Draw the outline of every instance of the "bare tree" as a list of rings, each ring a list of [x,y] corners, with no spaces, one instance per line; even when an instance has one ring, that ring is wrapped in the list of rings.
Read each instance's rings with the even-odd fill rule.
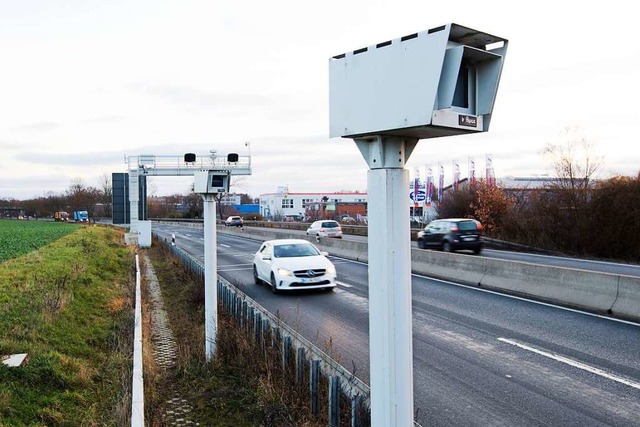
[[[99,176],[99,183],[101,191],[100,199],[103,206],[103,215],[109,215],[112,211],[112,202],[113,190],[111,176],[106,173]]]
[[[584,249],[583,239],[589,234],[589,220],[588,203],[593,185],[592,179],[595,173],[603,164],[603,157],[595,154],[593,144],[583,135],[575,129],[569,128],[565,130],[565,142],[554,144],[547,144],[543,154],[550,160],[557,176],[549,182],[549,190],[551,194],[545,198],[549,203],[547,212],[549,223],[554,225],[559,232],[554,237],[559,247],[563,247],[574,253],[581,253]]]
[[[555,172],[556,178],[551,184],[555,187],[575,191],[583,190],[589,188],[592,178],[597,171],[603,164],[603,157],[594,154],[595,148],[592,142],[573,128],[567,128],[564,133],[566,137],[565,141],[561,143],[550,143],[545,146],[544,155],[551,160]]]
[[[96,211],[95,207],[102,197],[102,192],[94,187],[89,187],[85,186],[84,181],[80,178],[74,178],[69,188],[66,192],[66,198],[71,212],[76,211],[85,210],[88,212],[90,219],[94,217]]]
[[[635,177],[623,176],[617,176],[598,183],[590,201],[590,213],[591,229],[599,231],[592,234],[590,239],[586,241],[590,253],[600,257],[605,257],[628,260],[637,262],[640,257],[640,172]]]
[[[247,180],[246,176],[232,176],[231,178],[230,176],[229,187],[229,192],[232,193],[240,193],[242,189],[246,191],[246,187],[248,183]]]

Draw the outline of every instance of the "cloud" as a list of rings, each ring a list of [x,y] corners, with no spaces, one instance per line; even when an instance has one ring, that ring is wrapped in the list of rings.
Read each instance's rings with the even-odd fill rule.
[[[267,94],[263,91],[258,93],[254,92],[247,92],[230,89],[226,90],[208,90],[193,86],[174,84],[132,84],[128,87],[135,92],[149,96],[155,102],[160,99],[169,105],[180,108],[187,114],[196,115],[214,111],[217,122],[216,127],[219,131],[223,128],[230,129],[232,133],[244,133],[248,127],[263,128],[269,127],[273,128],[288,129],[317,121],[319,117],[325,117],[324,104],[320,104],[311,97],[302,98],[288,93]]]
[[[222,109],[251,107],[252,108],[262,108],[275,103],[269,98],[261,95],[248,93],[214,92],[193,87],[176,85],[155,85],[133,84],[129,87],[134,90],[165,101],[169,103],[187,107],[198,107],[204,109]]]
[[[24,150],[15,156],[15,160],[35,164],[48,165],[79,166],[96,166],[109,165],[123,162],[123,152],[119,152],[65,153],[24,152]]]
[[[125,122],[126,118],[122,116],[112,115],[107,115],[105,116],[97,117],[81,120],[81,123],[102,125],[103,124],[115,124]]]
[[[70,183],[69,177],[50,174],[52,175],[36,175],[24,177],[17,179],[13,177],[0,177],[0,198],[5,197],[16,197],[21,199],[25,199],[29,197],[38,197],[46,194],[52,192],[56,194],[60,194],[62,189],[68,187]]]
[[[9,151],[20,150],[24,148],[25,144],[24,142],[14,141],[4,140],[0,140],[0,147],[4,152],[4,156],[6,156],[6,152]]]
[[[45,132],[53,130],[60,128],[63,124],[53,122],[43,121],[35,122],[13,127],[11,129],[12,131],[21,132]]]

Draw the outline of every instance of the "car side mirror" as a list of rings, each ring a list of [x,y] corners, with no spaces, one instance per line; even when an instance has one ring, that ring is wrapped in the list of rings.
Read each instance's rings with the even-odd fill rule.
[[[325,256],[329,256],[329,253],[325,251],[321,251],[321,255]]]

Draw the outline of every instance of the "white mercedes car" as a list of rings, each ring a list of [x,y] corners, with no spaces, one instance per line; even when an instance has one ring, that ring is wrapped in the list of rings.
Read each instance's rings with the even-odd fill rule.
[[[334,265],[327,257],[328,253],[319,251],[317,247],[308,241],[300,239],[279,239],[264,242],[254,256],[253,269],[255,284],[268,283],[274,293],[285,290],[308,289],[333,289],[336,285],[336,270]]]

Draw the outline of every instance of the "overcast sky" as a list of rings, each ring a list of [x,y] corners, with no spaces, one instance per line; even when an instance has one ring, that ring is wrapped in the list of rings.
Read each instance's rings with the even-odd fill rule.
[[[552,172],[540,154],[546,143],[563,141],[565,128],[571,127],[592,142],[605,159],[602,174],[638,174],[640,153],[637,142],[640,56],[636,16],[623,1],[593,2],[540,1],[533,3],[458,0],[449,2],[390,0],[259,1],[131,0],[0,0],[0,197],[29,198],[66,190],[73,180],[82,179],[86,185],[98,186],[100,175],[126,171],[124,155],[206,153],[210,150],[246,152],[245,142],[250,142],[254,174],[243,179],[238,190],[257,196],[288,184],[290,192],[355,190],[366,191],[366,165],[351,139],[328,138],[328,61],[331,56],[452,22],[509,39],[509,47],[489,133],[420,141],[408,164],[411,171],[428,164],[444,163],[449,182],[453,160],[459,160],[464,178],[468,156],[475,158],[478,170],[484,168],[484,156],[491,153],[496,176],[527,176]],[[153,190],[157,195],[188,191],[189,183],[183,179],[154,179]]]

